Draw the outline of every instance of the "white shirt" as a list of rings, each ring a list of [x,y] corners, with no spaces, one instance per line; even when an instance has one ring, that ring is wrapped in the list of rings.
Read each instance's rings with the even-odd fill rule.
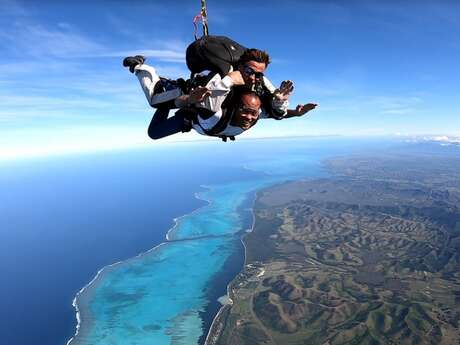
[[[228,76],[221,78],[219,74],[217,74],[207,83],[206,88],[211,91],[211,95],[201,102],[197,104],[197,108],[203,108],[211,111],[215,114],[208,118],[201,117],[198,113],[198,123],[194,123],[192,126],[198,133],[206,135],[205,130],[210,130],[215,126],[222,116],[222,105],[234,84],[232,79]],[[286,114],[289,105],[288,101],[280,101],[273,97],[272,103],[273,109],[279,112]],[[240,134],[246,130],[235,126],[227,125],[227,127],[217,135],[235,136]],[[273,94],[276,89],[270,81],[264,76],[264,83],[268,90]],[[268,114],[261,108],[259,118],[269,118]]]

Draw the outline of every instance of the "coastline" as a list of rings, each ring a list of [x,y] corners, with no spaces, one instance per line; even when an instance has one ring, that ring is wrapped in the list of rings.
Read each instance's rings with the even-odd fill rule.
[[[247,264],[247,247],[245,241],[246,234],[253,232],[255,228],[256,222],[255,208],[260,194],[266,190],[273,187],[278,186],[294,181],[298,181],[307,180],[313,177],[305,176],[300,178],[287,179],[276,183],[269,184],[259,189],[254,192],[254,197],[252,201],[252,205],[250,208],[252,219],[251,227],[241,233],[239,239],[244,249],[244,259],[242,268],[227,285],[227,297],[230,302],[229,304],[221,305],[210,326],[203,345],[216,345],[216,341],[218,341],[222,332],[227,314],[230,310],[233,303],[233,298],[231,288],[233,283],[244,270]],[[324,165],[322,161],[320,165]]]
[[[140,258],[145,255],[149,254],[151,251],[156,250],[160,247],[165,245],[170,242],[163,242],[148,250],[126,260],[119,261],[106,266],[100,269],[92,280],[81,289],[75,296],[72,304],[76,311],[76,317],[77,321],[76,330],[75,334],[66,342],[66,345],[71,345],[73,341],[77,340],[76,337],[80,334],[80,330],[83,323],[92,321],[84,320],[81,316],[81,304],[78,300],[83,298],[83,293],[96,288],[98,282],[102,279],[104,275],[108,273],[117,266],[121,264],[126,263],[132,260]]]
[[[223,322],[222,318],[226,317],[226,313],[230,310],[233,303],[232,295],[231,291],[231,287],[233,283],[238,276],[244,269],[246,265],[247,253],[247,248],[244,239],[246,234],[251,232],[254,230],[256,218],[254,209],[257,201],[259,197],[259,193],[263,191],[267,188],[273,187],[270,185],[255,191],[253,195],[252,205],[250,209],[252,218],[252,222],[251,227],[246,230],[243,230],[240,236],[239,235],[239,240],[243,247],[243,252],[244,256],[243,265],[241,269],[227,285],[227,297],[230,302],[229,304],[222,305],[219,309],[212,322],[206,335],[205,341],[202,345],[215,345],[215,343],[220,337],[221,332],[223,328]]]
[[[248,217],[246,224],[243,224],[242,229],[233,235],[235,238],[235,250],[233,254],[227,258],[227,260],[222,270],[215,275],[211,280],[212,281],[211,286],[213,286],[207,294],[209,302],[200,314],[203,320],[203,333],[198,344],[199,345],[203,345],[207,344],[208,338],[213,328],[213,324],[222,312],[223,309],[227,308],[231,305],[232,301],[230,297],[230,292],[229,288],[232,282],[238,275],[244,267],[245,263],[245,250],[243,242],[241,240],[245,233],[251,230],[254,224],[253,206],[256,199],[257,190],[247,193],[246,200],[243,204],[238,207],[237,211],[240,215],[245,212],[250,213],[250,218]],[[225,294],[215,292],[223,286],[216,286],[216,281],[222,283],[222,279],[226,281],[224,287]],[[230,302],[227,304],[222,304],[218,299],[223,296],[227,297]],[[212,319],[209,319],[210,314],[213,314]],[[220,306],[216,310],[216,305]]]
[[[83,307],[84,304],[83,295],[96,288],[103,277],[118,265],[128,263],[132,260],[139,259],[164,245],[178,241],[199,240],[201,237],[194,237],[174,239],[174,232],[179,226],[184,218],[190,216],[206,207],[213,205],[213,200],[206,199],[205,194],[212,191],[217,186],[200,185],[204,190],[194,193],[194,198],[207,203],[183,215],[173,218],[174,223],[168,230],[165,235],[165,241],[147,250],[127,259],[105,266],[98,271],[94,278],[77,293],[72,303],[76,312],[77,324],[75,334],[67,341],[67,345],[79,344],[78,337],[82,335],[82,330],[91,328],[84,327],[85,323],[91,324],[92,320],[90,311]],[[237,208],[235,213],[241,214],[241,211],[250,211],[251,218],[250,223],[250,227],[243,226],[241,230],[235,233],[223,235],[226,236],[231,236],[242,245],[243,252],[242,263],[225,285],[228,299],[232,300],[231,291],[232,283],[245,268],[247,259],[247,249],[244,240],[245,235],[254,230],[256,218],[254,209],[260,193],[268,188],[294,180],[308,178],[309,176],[295,176],[280,178],[276,178],[277,175],[243,166],[243,169],[265,175],[268,179],[259,185],[255,184],[253,189],[246,193],[246,198],[250,199],[250,206],[242,210]],[[217,303],[217,298],[210,298],[204,308],[204,312],[199,312],[203,322],[202,329],[203,334],[200,338],[199,344],[208,344],[210,338],[224,312],[230,308],[231,304],[223,305],[219,304],[217,311],[212,318],[212,321],[206,324],[205,318],[210,316],[210,305]],[[212,287],[217,277],[228,276],[226,271],[227,263],[235,253],[233,253],[227,258],[223,269],[210,278],[210,286]],[[209,291],[204,293],[209,296]],[[88,313],[89,317],[83,316]]]
[[[77,321],[74,334],[66,343],[66,345],[71,345],[77,338],[82,328],[82,324],[90,321],[82,319],[82,313],[81,304],[79,301],[87,290],[94,289],[97,287],[97,283],[101,280],[104,274],[108,273],[109,270],[120,264],[126,263],[134,259],[138,259],[148,254],[162,246],[174,241],[174,240],[169,239],[170,232],[177,227],[181,219],[195,213],[203,208],[211,205],[212,201],[200,197],[200,193],[206,192],[202,191],[200,192],[195,192],[194,197],[198,200],[207,202],[207,204],[201,206],[181,216],[173,218],[174,225],[166,231],[165,241],[147,250],[125,260],[122,260],[105,266],[98,270],[96,274],[91,281],[90,281],[77,292],[72,302],[72,305],[75,310],[75,317]],[[200,185],[200,188],[212,190],[212,186]]]
[[[129,258],[105,266],[98,270],[94,278],[78,291],[73,300],[72,305],[75,310],[75,317],[77,321],[74,334],[66,343],[66,345],[76,345],[80,344],[78,338],[85,335],[84,330],[91,328],[92,319],[90,309],[84,307],[85,301],[85,294],[91,294],[91,290],[96,289],[103,278],[120,264],[126,264],[133,260],[139,259],[147,255],[165,245],[179,241],[190,241],[197,240],[211,236],[185,238],[176,240],[172,238],[171,233],[180,226],[181,220],[213,204],[213,200],[204,198],[203,194],[213,190],[217,187],[206,185],[200,185],[204,190],[194,193],[195,199],[206,202],[206,204],[198,207],[192,211],[178,217],[173,218],[174,223],[167,231],[165,237],[165,241],[147,250]],[[239,213],[246,211],[250,211],[251,217],[250,228],[243,228],[235,234],[217,235],[215,236],[230,236],[235,237],[235,242],[243,245],[243,262],[227,281],[225,285],[228,297],[229,293],[229,287],[234,278],[239,274],[244,266],[246,257],[244,244],[241,239],[247,231],[252,231],[254,224],[255,216],[253,211],[253,207],[257,197],[258,189],[251,191],[247,197],[251,198],[250,207],[246,207],[241,210],[235,210]],[[213,323],[223,306],[217,300],[217,296],[211,293],[210,299],[203,312],[200,312],[203,323],[202,329],[203,333],[198,344],[205,344],[205,340],[211,329]],[[228,266],[234,267],[232,262],[241,258],[241,252],[235,247],[235,252],[227,259],[223,269],[210,279],[215,281],[217,276],[221,275],[228,276]],[[209,314],[211,313],[210,306],[216,303],[219,304],[216,315],[211,318]],[[215,288],[209,290],[215,292]],[[211,321],[206,322],[206,318]],[[265,185],[262,189],[267,188]]]
[[[170,238],[170,234],[177,228],[180,223],[181,219],[182,219],[191,215],[197,212],[206,207],[208,207],[212,205],[212,200],[205,199],[201,194],[206,192],[206,191],[203,191],[199,192],[195,192],[194,194],[194,198],[198,200],[206,202],[207,204],[201,206],[188,213],[185,214],[178,217],[173,218],[174,225],[169,229],[168,230],[165,236],[167,242],[171,241],[175,240]],[[204,185],[200,185],[200,188],[207,189],[207,192],[208,192],[212,191],[215,187]]]
[[[268,194],[265,201],[262,194],[265,191],[277,186],[283,186],[285,182],[262,188],[256,193],[257,196],[252,209],[254,216],[257,217],[257,224],[259,225],[256,227],[256,219],[254,218],[254,222],[251,231],[255,233],[253,235],[258,238],[255,240],[249,233],[241,237],[244,248],[245,264],[242,272],[240,273],[244,279],[244,270],[246,270],[246,266],[253,266],[247,263],[249,255],[249,262],[254,262],[258,268],[257,261],[250,259],[253,257],[257,259],[257,256],[252,255],[258,252],[259,245],[263,241],[260,236],[266,234],[264,229],[271,229],[271,224],[275,224],[273,227],[274,230],[268,234],[274,234],[275,232],[277,235],[272,237],[277,238],[278,232],[282,234],[287,234],[287,239],[290,240],[289,236],[293,233],[302,233],[302,230],[296,232],[296,229],[291,228],[291,219],[307,219],[308,221],[302,222],[299,221],[297,224],[300,224],[301,227],[303,224],[310,224],[307,222],[312,219],[312,226],[306,229],[305,233],[310,234],[310,229],[315,229],[322,240],[325,237],[322,231],[327,230],[331,228],[347,240],[340,241],[340,237],[338,243],[346,243],[346,241],[354,241],[356,223],[360,226],[363,218],[369,217],[368,223],[363,225],[363,231],[358,228],[359,231],[362,231],[363,233],[370,233],[374,234],[375,224],[383,224],[383,218],[386,222],[388,219],[396,219],[394,229],[397,229],[392,231],[391,236],[395,236],[397,242],[399,233],[402,238],[406,239],[407,233],[411,234],[411,241],[419,241],[423,243],[427,239],[433,240],[432,233],[429,232],[437,229],[437,226],[427,226],[426,223],[422,224],[422,222],[434,222],[432,224],[438,224],[441,223],[440,219],[445,222],[445,218],[436,218],[439,215],[431,210],[440,210],[440,204],[444,205],[439,200],[441,197],[447,200],[445,204],[448,205],[451,201],[453,205],[456,202],[458,203],[458,196],[455,198],[451,196],[449,199],[449,193],[445,194],[442,188],[445,186],[439,187],[436,185],[440,189],[440,194],[434,193],[430,181],[426,190],[428,190],[428,193],[420,187],[425,185],[419,181],[412,181],[414,168],[410,166],[406,168],[406,171],[402,171],[400,180],[393,181],[393,176],[387,172],[388,178],[380,178],[378,172],[382,171],[377,163],[374,163],[376,166],[372,166],[373,171],[377,171],[377,178],[367,177],[367,176],[362,177],[363,179],[348,177],[348,183],[356,189],[346,188],[347,186],[337,175],[336,173],[331,173],[328,180],[325,182],[320,179],[317,181],[308,177],[294,180],[291,182],[300,182],[300,187],[302,187],[302,181],[308,181],[307,183],[311,183],[305,187],[305,193],[302,188],[299,188],[298,184],[293,184],[297,188],[286,189],[291,193],[285,193],[295,197],[292,197],[292,199],[285,200],[282,189],[278,194],[274,193],[275,196]],[[276,267],[268,272],[275,273],[271,275],[269,273],[269,278],[261,279],[257,283],[252,284],[254,281],[258,280],[253,277],[259,277],[263,275],[264,270],[260,274],[256,276],[257,272],[253,272],[249,275],[249,278],[242,284],[242,288],[240,290],[232,290],[239,285],[234,283],[239,276],[236,277],[227,287],[228,299],[233,300],[236,306],[232,309],[231,305],[223,305],[214,319],[206,339],[205,345],[215,345],[220,344],[225,341],[225,343],[238,343],[235,339],[246,339],[249,332],[252,329],[243,325],[247,322],[247,324],[251,324],[251,314],[255,320],[263,322],[259,322],[260,325],[263,325],[260,327],[264,331],[264,325],[266,320],[268,320],[267,323],[271,325],[270,322],[272,319],[264,319],[268,314],[264,314],[264,309],[261,309],[266,306],[263,304],[258,304],[261,298],[266,298],[265,301],[268,301],[268,293],[273,293],[275,296],[282,296],[281,301],[298,301],[300,298],[285,294],[286,289],[280,288],[279,282],[286,282],[283,285],[289,287],[289,283],[295,280],[292,277],[296,277],[296,274],[299,274],[300,268],[304,269],[300,277],[312,277],[307,275],[313,271],[309,269],[312,267],[315,267],[313,274],[329,278],[329,282],[339,281],[344,273],[349,274],[357,285],[360,284],[364,286],[363,291],[368,287],[373,289],[377,286],[378,289],[381,288],[392,293],[383,293],[379,297],[378,303],[385,303],[405,306],[410,305],[410,298],[420,298],[418,294],[417,297],[413,297],[413,292],[422,285],[427,287],[425,291],[425,295],[427,298],[423,304],[423,308],[434,313],[433,311],[436,309],[429,305],[429,303],[433,303],[433,306],[440,308],[444,305],[445,310],[450,310],[445,304],[449,303],[455,307],[455,298],[451,299],[446,303],[443,297],[456,291],[452,291],[451,286],[446,283],[440,283],[442,278],[452,282],[450,279],[453,279],[451,267],[455,267],[455,264],[448,266],[445,261],[441,267],[447,267],[445,272],[447,272],[438,278],[438,277],[432,279],[441,289],[437,290],[438,288],[431,288],[432,290],[428,290],[428,286],[432,286],[431,283],[426,283],[431,278],[423,268],[419,268],[420,266],[413,268],[414,266],[401,273],[402,278],[392,275],[383,277],[381,281],[378,281],[373,275],[376,271],[373,271],[367,267],[375,267],[374,265],[380,264],[381,261],[388,265],[393,265],[397,256],[389,255],[384,261],[378,254],[382,253],[382,249],[378,248],[379,245],[383,250],[386,250],[386,241],[381,240],[376,236],[373,240],[376,243],[379,243],[375,251],[366,247],[366,244],[359,248],[361,251],[359,254],[362,259],[358,262],[362,262],[359,267],[364,267],[363,270],[367,276],[366,279],[362,278],[364,275],[359,275],[363,273],[356,273],[352,269],[350,271],[343,270],[343,272],[338,264],[336,267],[335,262],[345,262],[344,266],[348,264],[348,259],[337,258],[333,265],[326,261],[314,261],[314,254],[310,254],[306,249],[302,256],[299,256],[299,249],[294,246],[291,247],[286,246],[285,251],[280,250],[281,253],[280,256],[275,259],[286,258],[285,253],[292,254],[293,258],[289,257],[292,266],[280,265],[277,267],[274,265],[267,264],[268,260],[264,262],[263,258],[261,260],[261,267]],[[428,313],[419,312],[415,320],[422,323],[423,321],[430,325],[439,320],[439,327],[446,327],[437,329],[436,333],[432,332],[434,326],[430,328],[422,328],[422,332],[425,333],[425,336],[448,338],[449,345],[451,339],[457,339],[458,332],[452,331],[455,328],[456,318],[451,319],[454,322],[446,322],[446,318],[442,312],[437,312],[436,317],[431,318]],[[284,340],[287,344],[293,337],[299,335],[299,338],[294,338],[295,340],[302,339],[300,336],[305,336],[306,332],[300,327],[305,327],[303,323],[299,326],[300,331],[287,340],[291,333],[297,332],[297,328],[291,332],[278,331],[280,329],[279,323],[274,326],[273,329],[267,326],[267,329],[271,331],[274,330],[272,333],[267,332],[268,338],[273,341],[273,338],[276,338],[276,343],[283,343]],[[364,313],[359,315],[365,315],[364,319],[360,319],[367,321],[366,326],[371,332],[373,329],[377,329],[375,338],[384,343],[388,340],[389,329],[393,329],[393,326],[384,329],[379,328],[379,325],[376,325],[368,320],[375,320],[372,318],[375,315],[373,311],[378,309],[373,307],[368,310],[369,319]],[[284,219],[288,219],[284,224],[282,220],[281,223],[283,225],[287,224],[285,228],[281,227],[275,222],[272,222],[273,218],[266,217],[270,220],[270,224],[263,223],[264,218],[269,212],[264,214],[259,212],[262,206],[266,204],[274,208],[277,207],[288,209],[287,215],[276,208],[274,212],[278,217],[279,214],[286,216]],[[347,229],[351,229],[352,233],[351,240],[345,236],[349,236],[347,232],[343,234],[340,227],[337,232],[334,221],[338,218],[337,212],[341,212],[341,214],[353,210],[357,215],[356,218],[349,222],[345,222]],[[404,211],[399,210],[399,200],[408,200],[407,205],[403,204],[408,209],[413,208],[423,209],[425,213],[434,218],[431,221],[429,217],[423,218],[417,214],[418,218],[405,211],[405,208],[403,208]],[[377,299],[375,295],[363,296],[369,299],[362,298],[361,295],[351,295],[352,297],[349,300],[341,300],[341,303],[362,303],[364,305],[370,300],[372,301]],[[446,231],[446,228],[442,228],[442,230],[438,230],[441,234],[445,234],[438,237],[441,239],[438,243],[440,248],[443,249],[438,251],[444,253],[449,242],[444,239],[449,238],[449,235],[443,233]],[[298,280],[302,282],[299,285],[294,284],[290,288],[297,289],[298,288],[300,292],[296,296],[306,296],[302,289],[317,288],[317,285],[302,285],[308,278],[305,278],[305,280]],[[321,222],[316,222],[319,219],[333,219],[333,225],[328,228],[326,224],[324,227],[320,226],[315,229],[315,225]],[[315,333],[318,328],[315,328],[316,324],[307,323],[308,327],[314,331],[310,333],[313,335],[308,335],[310,337],[307,342],[312,342],[319,333]],[[410,279],[415,279],[412,281],[417,282],[417,285],[414,284],[412,292],[405,284],[410,284],[405,282],[408,282],[410,280],[407,277],[409,275],[408,272],[415,275]],[[325,215],[325,213],[317,213],[312,215],[309,213],[310,210],[308,207],[320,209],[321,210],[326,209],[331,212]],[[390,194],[390,197],[385,199],[386,194],[380,192],[382,189],[377,189],[377,186],[384,189],[383,190],[398,191],[401,194]],[[396,313],[392,310],[388,312],[388,309],[383,308],[378,311],[382,313],[381,316],[390,314],[390,320],[393,318],[392,314]],[[310,245],[315,242],[307,242],[316,240],[318,238],[301,237],[298,241],[303,241]],[[326,243],[332,243],[332,246],[327,248],[336,248],[337,239],[331,236]],[[292,320],[298,321],[299,319],[296,313],[289,310],[290,315],[287,311],[285,315],[292,316]],[[298,206],[299,203],[304,202],[308,211],[306,211],[302,207],[291,207],[291,202]],[[408,248],[406,252],[412,255],[417,255],[412,251],[412,246],[407,246]],[[412,226],[419,222],[422,224],[418,229],[420,229],[418,232]],[[433,291],[440,291],[442,289],[446,289],[443,293],[439,292],[439,295],[431,295]],[[364,188],[361,184],[363,181],[366,182],[368,178],[371,182]],[[408,222],[411,225],[403,228],[399,222]],[[328,299],[328,293],[330,290],[322,290],[318,289],[314,291],[322,291]],[[396,162],[400,165],[402,161],[404,164],[408,164],[407,161],[399,157],[399,161]],[[313,300],[311,303],[321,304],[324,299]],[[425,238],[417,237],[422,231],[426,231]],[[422,250],[418,253],[422,259],[427,255]],[[286,243],[286,237],[279,235],[281,237],[281,240],[279,243]],[[438,176],[438,167],[432,169],[435,171],[433,176]],[[385,223],[386,227],[379,231],[385,233],[386,229],[391,227]],[[447,182],[458,180],[450,177],[446,177]],[[331,180],[331,185],[338,189],[327,188],[330,179]],[[434,261],[433,265],[440,263],[443,258],[435,259],[440,261]],[[398,197],[395,207],[395,199],[394,195],[402,195],[403,197]],[[453,224],[449,223],[455,234],[455,221]],[[397,171],[398,165],[396,163],[393,163],[396,168],[389,171]],[[329,343],[330,339],[322,339],[321,343],[326,342]],[[373,198],[376,194],[379,198],[377,203]],[[327,333],[321,329],[321,334],[333,334],[332,332]],[[356,160],[348,159],[352,164],[356,164]],[[328,197],[322,197],[323,193],[330,193]],[[306,218],[296,218],[296,215],[300,214]],[[335,273],[339,278],[334,278],[331,279],[328,277],[333,276]],[[458,170],[455,171],[456,167],[453,165],[454,174],[458,174]],[[340,325],[337,328],[340,332],[347,328],[340,328]],[[270,253],[278,252],[273,250],[275,247],[271,247]],[[385,164],[389,158],[386,157],[382,160]],[[291,213],[289,211],[294,210],[300,213]],[[429,195],[433,202],[424,195]],[[288,279],[284,280],[285,271]],[[428,206],[424,203],[434,202]],[[290,261],[281,259],[282,263]],[[392,300],[393,296],[393,291],[395,291],[395,298]],[[403,333],[403,341],[407,333]],[[417,206],[413,206],[417,201],[419,204]],[[269,286],[272,290],[264,289]],[[418,335],[413,336],[417,341]],[[389,335],[397,337],[394,333]],[[413,160],[417,162],[417,156]],[[362,176],[352,170],[358,176]],[[272,235],[264,237],[268,239]],[[431,272],[438,272],[437,270],[432,270]],[[407,300],[401,298],[407,296]],[[410,190],[413,194],[405,191]],[[346,198],[341,197],[342,195],[346,195]],[[304,192],[308,197],[302,195]],[[414,236],[413,233],[416,232],[418,234]],[[322,284],[325,284],[320,280],[318,281]],[[304,266],[301,266],[301,262],[304,263]],[[297,303],[304,303],[303,300]],[[408,194],[403,194],[402,190]],[[281,336],[286,336],[280,340]],[[342,194],[334,191],[340,191]],[[301,214],[302,211],[305,211],[304,214]],[[319,250],[323,249],[317,246]],[[269,256],[269,258],[273,258],[274,256]],[[269,300],[269,303],[272,303],[272,300]],[[321,246],[324,248],[322,241]],[[413,195],[417,195],[417,199]],[[421,176],[424,178],[426,177],[424,175]],[[412,192],[412,187],[415,192]],[[260,203],[257,203],[258,200],[260,200]],[[455,207],[452,208],[455,210],[457,209]],[[393,210],[390,213],[389,209]],[[308,263],[305,265],[305,260]],[[355,296],[360,296],[362,299]],[[331,189],[334,193],[330,192]],[[371,197],[367,197],[369,194]],[[425,211],[427,208],[429,211]],[[433,245],[435,249],[435,243]],[[423,283],[419,283],[421,280]],[[404,282],[402,285],[400,282]],[[310,311],[310,315],[313,313]],[[334,334],[334,340],[336,339]],[[363,217],[362,214],[366,215]],[[249,252],[248,252],[248,247],[249,247]],[[255,332],[253,334],[258,334]],[[262,312],[258,314],[262,310]]]

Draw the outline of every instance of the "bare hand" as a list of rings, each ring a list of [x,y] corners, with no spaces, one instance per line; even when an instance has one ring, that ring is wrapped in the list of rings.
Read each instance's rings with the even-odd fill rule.
[[[282,101],[286,101],[289,97],[293,91],[294,87],[293,82],[289,80],[287,80],[282,82],[279,88],[275,90],[274,95],[278,100]]]
[[[202,102],[203,100],[211,95],[211,91],[205,87],[199,86],[196,88],[191,90],[188,100],[189,104],[194,104]]]
[[[245,82],[240,71],[237,70],[229,73],[228,76],[230,76],[233,81],[233,84],[236,85],[245,85]]]
[[[296,109],[295,110],[291,110],[289,111],[291,115],[297,116],[301,116],[314,109],[319,105],[312,103],[308,103],[303,105],[301,104],[297,105]]]

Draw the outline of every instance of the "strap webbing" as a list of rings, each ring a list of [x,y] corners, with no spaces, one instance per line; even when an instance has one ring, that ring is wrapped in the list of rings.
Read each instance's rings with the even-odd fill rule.
[[[207,9],[206,0],[201,0],[201,10],[199,14],[195,16],[193,20],[194,28],[194,35],[196,40],[198,39],[197,30],[198,30],[197,23],[201,20],[203,28],[203,36],[208,36],[208,28]]]
[[[201,13],[203,28],[203,34],[204,36],[208,36],[208,26],[207,13],[207,9],[206,0],[201,0]]]

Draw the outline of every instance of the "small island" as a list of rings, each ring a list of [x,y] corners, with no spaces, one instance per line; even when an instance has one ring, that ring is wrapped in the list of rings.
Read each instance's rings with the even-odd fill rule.
[[[460,159],[445,157],[394,155],[394,156],[342,157],[324,162],[332,176],[322,179],[289,182],[260,191],[254,206],[255,221],[253,231],[243,236],[246,253],[245,269],[227,287],[231,303],[224,306],[216,317],[206,340],[206,345],[303,344],[430,344],[455,345],[460,343]]]

